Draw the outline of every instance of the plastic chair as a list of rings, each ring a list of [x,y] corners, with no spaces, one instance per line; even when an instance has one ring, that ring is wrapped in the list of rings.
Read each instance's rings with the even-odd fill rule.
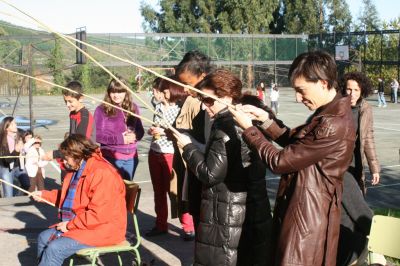
[[[140,197],[141,190],[139,187],[139,185],[132,181],[123,180],[125,184],[126,190],[126,205],[128,213],[132,214],[133,218],[134,228],[136,236],[136,240],[134,244],[132,244],[126,240],[119,244],[110,246],[99,247],[82,249],[76,252],[75,255],[89,259],[91,261],[91,265],[95,265],[98,257],[101,255],[109,253],[117,253],[119,265],[122,266],[122,260],[119,253],[122,252],[132,252],[135,256],[137,265],[141,265],[141,259],[140,254],[138,249],[141,241],[141,237],[137,220],[136,213]],[[73,264],[73,256],[70,260],[70,266],[74,265]]]
[[[398,218],[379,215],[375,215],[373,218],[369,237],[368,248],[369,254],[376,253],[395,258],[400,258],[400,219]]]

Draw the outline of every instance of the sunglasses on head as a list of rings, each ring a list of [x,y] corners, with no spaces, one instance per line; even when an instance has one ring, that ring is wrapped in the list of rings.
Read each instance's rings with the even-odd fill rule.
[[[214,105],[215,101],[216,100],[210,97],[204,97],[204,96],[200,94],[197,96],[198,98],[205,106],[210,107]]]

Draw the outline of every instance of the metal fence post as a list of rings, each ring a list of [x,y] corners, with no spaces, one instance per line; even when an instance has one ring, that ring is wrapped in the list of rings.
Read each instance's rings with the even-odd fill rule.
[[[276,37],[274,37],[274,83],[277,84],[277,80],[276,65],[277,58],[276,53]]]
[[[33,97],[32,93],[33,95],[32,89],[33,91],[33,81],[31,78],[28,80],[29,96],[29,105],[30,123],[30,130],[34,131],[33,130],[33,121],[34,119],[32,105]],[[31,77],[32,75],[32,63],[33,57],[32,44],[30,43],[28,47],[28,72]]]

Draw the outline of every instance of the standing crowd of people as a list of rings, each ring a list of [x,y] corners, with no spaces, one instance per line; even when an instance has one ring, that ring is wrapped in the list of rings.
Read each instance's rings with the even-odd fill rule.
[[[168,233],[168,196],[171,203],[170,218],[179,218],[182,226],[182,238],[187,241],[195,240],[194,265],[356,265],[365,261],[368,235],[373,213],[365,202],[366,184],[364,165],[368,163],[372,177],[372,185],[379,184],[380,168],[375,149],[371,106],[365,100],[372,91],[371,82],[363,73],[352,72],[339,79],[334,59],[329,54],[319,51],[303,53],[294,60],[289,71],[289,78],[297,99],[313,112],[303,125],[291,129],[277,118],[279,93],[277,85],[272,86],[270,94],[271,107],[265,106],[265,87],[262,82],[257,88],[257,96],[242,94],[242,81],[229,70],[215,67],[207,56],[197,51],[191,51],[185,55],[170,78],[196,88],[200,93],[167,80],[158,78],[154,80],[152,101],[155,111],[152,124],[146,132],[152,137],[148,157],[149,170],[154,193],[154,206],[156,215],[153,228],[145,234],[150,238]],[[133,181],[138,161],[137,145],[145,133],[141,119],[125,112],[121,108],[140,116],[140,108],[133,100],[128,90],[128,84],[121,76],[110,81],[102,104],[97,107],[93,116],[83,105],[83,88],[78,81],[69,82],[63,92],[64,100],[70,112],[70,129],[65,140],[53,151],[45,152],[41,147],[42,138],[30,132],[19,134],[13,117],[6,117],[0,124],[0,156],[12,156],[0,159],[1,178],[12,183],[15,177],[39,202],[44,199],[53,203],[59,208],[60,222],[38,235],[38,265],[62,265],[64,260],[82,248],[117,244],[125,240],[126,226],[125,191],[123,179]],[[45,165],[51,159],[58,159],[62,171],[62,188],[49,191],[44,189]],[[273,213],[267,192],[266,173],[267,169],[281,176]],[[14,190],[3,183],[4,197],[16,195]],[[379,93],[379,105],[386,106],[384,95]],[[398,81],[391,86],[397,97]]]

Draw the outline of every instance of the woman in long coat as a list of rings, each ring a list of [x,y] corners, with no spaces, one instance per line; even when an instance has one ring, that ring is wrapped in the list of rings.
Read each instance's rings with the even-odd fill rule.
[[[277,195],[276,204],[274,210],[274,227],[273,231],[276,236],[275,265],[336,265],[336,256],[339,233],[340,217],[340,206],[343,175],[349,165],[354,147],[355,131],[350,109],[350,97],[344,97],[337,92],[337,81],[336,65],[332,57],[328,53],[316,51],[302,54],[295,59],[289,71],[289,77],[296,92],[296,101],[301,102],[311,110],[315,111],[303,125],[291,130],[269,118],[268,113],[252,106],[244,106],[238,110],[230,109],[238,123],[244,128],[243,137],[247,144],[258,153],[261,158],[274,173],[282,174]],[[285,148],[280,150],[267,140],[264,134]],[[260,122],[259,126],[253,126],[252,118]]]
[[[337,262],[338,265],[348,265],[352,264],[356,261],[360,262],[365,261],[368,253],[367,248],[368,241],[367,237],[370,231],[373,213],[364,198],[366,191],[365,175],[364,170],[367,163],[372,177],[371,184],[374,185],[378,184],[380,179],[380,167],[376,152],[375,146],[373,126],[373,116],[372,109],[365,99],[372,91],[372,85],[369,79],[363,73],[357,72],[351,72],[344,75],[342,83],[342,94],[351,96],[351,107],[354,123],[356,127],[357,138],[352,160],[350,165],[344,176],[344,186],[342,203],[341,226]],[[380,255],[374,254],[375,258]]]
[[[236,126],[232,116],[225,104],[208,97],[199,97],[213,121],[210,136],[207,142],[205,153],[201,152],[197,146],[191,143],[190,138],[182,134],[176,135],[178,146],[183,148],[182,157],[202,184],[202,191],[200,213],[200,220],[197,230],[195,248],[194,265],[267,265],[268,237],[268,222],[271,217],[265,182],[265,167],[256,154],[251,152],[241,137],[241,130]],[[241,96],[241,81],[227,70],[220,69],[208,74],[196,87],[207,93],[216,97],[227,103],[237,103]],[[258,184],[255,189],[254,184]]]

